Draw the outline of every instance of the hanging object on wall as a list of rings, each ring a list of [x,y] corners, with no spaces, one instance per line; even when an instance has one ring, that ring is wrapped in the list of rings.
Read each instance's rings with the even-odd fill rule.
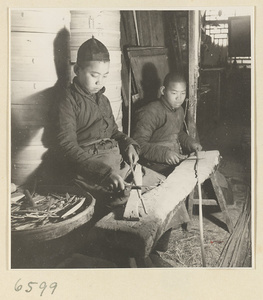
[[[76,60],[78,48],[79,48],[81,44],[93,36],[104,44],[108,48],[110,55],[110,72],[105,86],[106,88],[105,95],[109,98],[116,121],[117,124],[120,130],[122,129],[122,109],[121,86],[121,61],[120,38],[120,11],[85,10],[71,10],[71,21],[70,25],[71,37],[70,47],[71,51],[71,63],[72,67],[71,72],[71,79],[75,76],[73,69]]]

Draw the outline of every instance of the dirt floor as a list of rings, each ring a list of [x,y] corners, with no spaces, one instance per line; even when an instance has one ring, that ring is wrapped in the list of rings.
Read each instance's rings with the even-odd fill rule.
[[[161,258],[174,267],[202,267],[202,263],[200,242],[199,219],[198,213],[193,216],[191,228],[186,230],[182,228],[172,231],[168,249],[167,251],[163,253],[159,252]],[[230,235],[226,229],[219,224],[215,224],[214,219],[224,221],[221,212],[217,212],[211,213],[206,207],[204,210],[204,218],[203,222],[204,230],[204,244],[206,264],[207,267],[217,267],[217,263],[223,249]],[[243,203],[237,201],[234,205],[228,206],[229,214],[234,224],[236,223],[242,209]]]
[[[227,205],[230,216],[234,225],[236,224],[242,210],[247,194],[250,190],[251,184],[250,136],[250,128],[241,124],[237,115],[237,118],[231,118],[223,121],[207,134],[205,138],[202,142],[205,150],[211,150],[218,149],[222,157],[219,170],[226,178],[233,198]],[[190,228],[173,230],[171,236],[169,243],[168,250],[163,253],[159,252],[161,258],[174,267],[180,268],[189,267],[202,267],[198,207],[195,208]],[[225,225],[222,213],[214,206],[206,206],[203,210],[204,217],[203,221],[204,229],[204,246],[206,262],[207,267],[217,267],[218,260],[225,245],[230,236]],[[249,263],[245,267],[250,267]]]

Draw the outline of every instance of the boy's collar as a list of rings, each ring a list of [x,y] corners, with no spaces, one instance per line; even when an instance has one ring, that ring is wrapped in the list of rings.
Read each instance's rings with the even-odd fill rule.
[[[94,97],[96,95],[100,96],[100,95],[104,93],[106,89],[105,88],[104,86],[102,89],[101,89],[95,94],[93,94],[88,91],[83,89],[79,81],[77,76],[76,75],[73,79],[73,83],[77,91],[84,96],[89,96]]]
[[[171,111],[175,112],[177,109],[178,108],[172,108],[168,102],[166,100],[162,94],[161,99],[161,101],[164,106]]]

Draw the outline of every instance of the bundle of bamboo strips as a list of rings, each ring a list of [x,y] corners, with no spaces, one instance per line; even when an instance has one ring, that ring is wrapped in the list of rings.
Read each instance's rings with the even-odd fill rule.
[[[47,196],[42,196],[37,194],[33,196],[31,196],[27,189],[24,191],[25,197],[20,199],[20,200],[11,204],[11,224],[12,230],[21,230],[33,228],[62,221],[71,216],[74,215],[87,207],[83,205],[85,201],[86,197],[78,197],[75,195],[69,195],[67,192],[65,195],[57,194],[50,194]]]
[[[218,267],[251,267],[251,196],[249,191],[247,194],[246,201],[244,204],[243,209],[232,234],[229,238],[222,252],[217,264]]]

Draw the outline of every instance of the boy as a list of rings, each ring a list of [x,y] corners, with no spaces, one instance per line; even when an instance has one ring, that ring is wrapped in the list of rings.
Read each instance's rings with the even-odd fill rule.
[[[59,99],[56,113],[56,144],[51,151],[56,159],[56,163],[63,167],[65,173],[70,174],[79,178],[90,186],[103,186],[117,192],[125,189],[125,185],[124,180],[130,169],[129,164],[135,164],[138,160],[138,155],[139,147],[137,143],[126,135],[118,130],[111,108],[109,100],[103,93],[105,90],[104,84],[109,72],[110,59],[108,49],[99,41],[93,37],[81,45],[77,54],[77,62],[74,69],[76,76],[66,92],[66,96]]]
[[[186,82],[182,75],[173,73],[170,73],[165,77],[163,86],[160,89],[162,95],[160,100],[152,102],[140,109],[137,115],[133,137],[141,147],[140,155],[141,163],[150,168],[167,176],[172,170],[174,166],[187,157],[188,156],[182,154],[181,148],[185,151],[189,153],[196,150],[200,151],[202,149],[201,145],[189,136],[183,131],[184,111],[181,106],[186,98]]]

